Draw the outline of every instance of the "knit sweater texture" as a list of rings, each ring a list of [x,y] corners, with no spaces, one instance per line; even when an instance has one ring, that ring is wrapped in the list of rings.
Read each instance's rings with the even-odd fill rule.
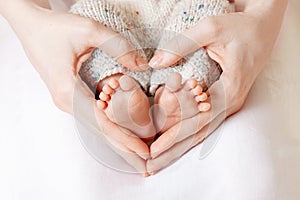
[[[73,6],[69,12],[93,19],[114,31],[118,32],[133,45],[140,55],[148,61],[153,57],[154,53],[157,49],[163,49],[164,45],[173,38],[184,31],[193,27],[201,20],[207,17],[228,13],[233,11],[232,5],[226,0],[80,0]],[[182,77],[182,83],[191,78],[196,79],[205,89],[209,88],[214,82],[218,80],[222,72],[221,66],[210,58],[204,48],[199,48],[197,51],[186,56],[174,65],[164,69],[155,70],[149,67],[145,72],[139,72],[131,71],[124,67],[111,56],[98,48],[93,51],[91,56],[82,66],[79,73],[82,78],[92,90],[96,89],[98,82],[111,75],[120,73],[128,75],[134,78],[149,95],[154,95],[158,86],[163,85],[170,74],[178,71]],[[106,41],[106,45],[114,45],[113,39]],[[192,42],[189,38],[183,38],[189,42]]]

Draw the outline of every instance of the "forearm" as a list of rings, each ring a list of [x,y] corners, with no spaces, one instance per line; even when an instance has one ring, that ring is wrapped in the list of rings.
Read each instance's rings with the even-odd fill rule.
[[[50,9],[49,1],[47,0],[0,0],[0,15],[1,15],[5,18],[16,33],[19,37],[19,33],[26,31],[33,23],[34,25],[34,21],[40,18],[39,14],[41,10],[46,10]]]
[[[0,13],[4,12],[6,9],[10,9],[10,8],[18,5],[19,4],[24,4],[22,3],[29,4],[27,3],[35,4],[42,7],[50,9],[50,7],[49,0],[8,0],[10,1],[6,0],[0,0]]]
[[[49,0],[0,0],[0,14],[10,22],[10,20],[13,20],[18,17],[26,17],[23,15],[29,14],[25,12],[27,11],[31,12],[30,11],[32,7],[36,6],[48,9],[50,9],[50,7]]]

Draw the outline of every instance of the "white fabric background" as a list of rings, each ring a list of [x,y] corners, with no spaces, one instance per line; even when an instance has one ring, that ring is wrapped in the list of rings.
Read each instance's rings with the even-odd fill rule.
[[[122,199],[164,199],[243,200],[295,200],[300,198],[300,78],[300,64],[299,60],[300,52],[300,2],[296,0],[290,0],[289,6],[283,28],[269,65],[259,77],[256,82],[243,109],[237,114],[228,119],[223,126],[222,135],[215,149],[204,160],[199,160],[200,145],[192,150],[173,165],[154,176],[146,179],[138,176],[120,173],[105,167],[94,160],[82,146],[75,130],[73,118],[56,109],[45,86],[28,61],[17,38],[4,20],[0,17],[0,161],[0,199],[7,200],[60,200],[71,199],[75,200]]]

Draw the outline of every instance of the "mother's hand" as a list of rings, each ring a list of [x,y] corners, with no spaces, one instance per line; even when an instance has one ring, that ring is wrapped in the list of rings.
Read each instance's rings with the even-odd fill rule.
[[[66,112],[72,113],[72,98],[77,74],[83,61],[87,59],[93,49],[99,47],[107,53],[115,57],[121,64],[130,69],[139,70],[138,66],[147,63],[143,59],[139,57],[137,53],[127,40],[123,39],[119,34],[107,28],[93,20],[69,13],[49,10],[39,6],[32,1],[12,1],[2,5],[8,6],[5,11],[3,7],[2,13],[8,21],[15,31],[20,40],[29,59],[36,69],[47,86],[57,107]],[[118,48],[112,49],[109,46],[118,46]]]
[[[282,0],[281,3],[276,2],[276,4],[259,6],[246,6],[243,11],[219,16],[210,17],[205,19],[200,22],[193,28],[175,38],[163,49],[158,51],[150,63],[153,67],[168,66],[173,64],[184,56],[200,47],[205,47],[210,57],[221,65],[223,72],[220,78],[209,90],[212,106],[212,110],[206,113],[200,113],[192,118],[184,120],[173,127],[161,135],[151,146],[151,153],[152,159],[147,162],[147,168],[149,172],[155,172],[181,156],[187,151],[199,143],[220,125],[225,118],[238,111],[244,103],[248,93],[257,76],[267,63],[281,26],[282,21],[287,2]]]
[[[98,136],[97,138],[101,140],[107,144],[112,150],[123,158],[130,165],[135,168],[135,171],[131,171],[131,173],[138,173],[144,176],[148,176],[146,168],[146,161],[149,157],[149,149],[147,145],[139,138],[137,136],[126,129],[119,126],[111,121],[102,110],[97,107],[95,98],[93,93],[87,87],[85,83],[78,76],[76,83],[74,94],[74,115],[75,119],[79,121],[83,125],[90,131]],[[114,165],[118,164],[118,166],[113,166],[115,169],[116,167],[121,171],[125,171],[129,168],[121,163],[116,163],[114,155],[105,155],[105,159],[112,159],[114,164]],[[104,164],[111,165],[110,160],[101,160],[103,162],[107,162]]]
[[[84,84],[78,75],[81,64],[89,55],[95,47],[101,48],[109,54],[114,56],[118,62],[131,69],[140,70],[139,66],[147,63],[137,55],[137,53],[130,44],[116,33],[96,22],[90,19],[68,13],[52,11],[41,7],[34,3],[36,1],[15,1],[0,1],[1,5],[0,13],[5,17],[15,31],[21,42],[29,59],[36,69],[47,86],[57,107],[64,111],[75,115],[77,119],[104,136],[110,146],[130,164],[136,168],[139,173],[146,173],[146,160],[149,155],[149,151],[148,146],[137,137],[128,131],[119,127],[110,121],[103,112],[93,107],[96,103],[94,96]],[[87,110],[83,110],[87,105],[92,106],[91,112],[96,112],[91,115],[97,118],[96,122],[91,118],[86,118],[86,114]],[[74,111],[73,105],[77,102],[82,103],[83,109]],[[106,45],[107,41],[117,43],[117,45],[110,43],[110,45],[119,47],[113,50]]]

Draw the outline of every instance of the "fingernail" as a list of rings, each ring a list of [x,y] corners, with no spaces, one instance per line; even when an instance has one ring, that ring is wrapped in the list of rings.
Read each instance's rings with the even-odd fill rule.
[[[143,173],[143,177],[145,177],[145,178],[150,176],[151,175],[147,172],[145,173]]]
[[[139,71],[143,71],[147,70],[148,66],[147,61],[143,58],[139,56],[136,58],[136,62],[137,68]]]
[[[146,65],[147,63],[147,62],[143,57],[139,56],[137,56],[136,61],[137,64],[140,65]]]
[[[157,56],[155,56],[150,60],[149,65],[150,67],[156,69],[154,68],[159,68],[160,67],[163,60],[163,57],[159,56],[155,55]]]

